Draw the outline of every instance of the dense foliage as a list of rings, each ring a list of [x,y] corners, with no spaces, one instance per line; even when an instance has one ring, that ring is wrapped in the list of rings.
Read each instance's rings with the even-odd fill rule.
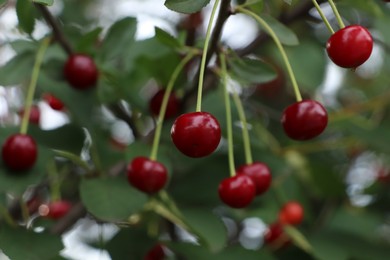
[[[214,0],[168,0],[156,2],[182,16],[169,32],[157,27],[153,38],[136,39],[138,19],[128,16],[117,20],[108,28],[97,27],[98,19],[90,15],[94,1],[65,0],[60,12],[50,12],[54,1],[0,0],[0,11],[15,7],[23,38],[6,42],[16,54],[0,67],[0,87],[20,89],[26,100],[22,107],[10,107],[9,114],[0,119],[0,141],[3,146],[0,167],[0,250],[11,259],[62,259],[60,252],[64,247],[60,236],[82,218],[93,219],[98,226],[109,222],[120,229],[111,239],[88,241],[90,246],[107,250],[112,259],[292,259],[387,259],[390,254],[390,164],[389,86],[390,82],[390,5],[380,0],[340,0],[335,3],[345,25],[356,24],[368,29],[366,35],[372,35],[374,49],[371,54],[369,36],[347,48],[334,50],[326,47],[331,34],[313,4],[317,1],[220,0],[209,39],[205,36]],[[248,18],[242,30],[252,22],[258,25],[257,35],[237,50],[222,35],[224,30],[237,15]],[[68,117],[68,122],[54,129],[41,129],[35,105],[43,102]],[[274,36],[281,42],[289,60],[305,105],[315,107],[316,113],[299,118],[296,106],[286,113],[285,109],[300,100],[280,48],[275,42]],[[318,1],[335,32],[340,29],[340,22],[327,1]],[[242,130],[248,128],[251,154],[257,165],[252,170],[239,167],[251,163]],[[166,114],[158,114],[167,86],[173,87]],[[40,39],[33,36],[38,20],[47,24],[51,30]],[[201,113],[192,114],[199,106],[199,79],[203,85]],[[226,92],[231,94],[231,118],[227,115]],[[341,60],[349,59],[344,69],[332,63],[341,56]],[[356,64],[353,56],[364,48],[363,61]],[[123,123],[119,134],[114,135],[112,130],[119,122]],[[206,62],[204,78],[200,77],[202,61]],[[119,139],[123,132],[131,132],[131,138]],[[154,138],[161,125],[161,140]],[[252,11],[263,22],[250,18]],[[181,114],[187,115],[181,122],[175,121]],[[256,220],[257,225],[250,227],[248,220]],[[185,130],[186,123],[196,128]],[[241,122],[244,110],[247,122]],[[204,125],[198,126],[200,115]]]

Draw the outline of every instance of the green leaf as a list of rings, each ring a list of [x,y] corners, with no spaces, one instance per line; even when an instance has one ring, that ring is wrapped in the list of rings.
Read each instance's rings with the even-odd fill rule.
[[[270,16],[262,14],[264,15],[261,16],[272,29],[282,44],[286,45],[290,45],[290,46],[299,44],[299,42],[298,38],[294,32],[276,19]],[[266,30],[264,31],[268,33]]]
[[[115,59],[122,56],[124,51],[131,47],[131,46],[134,41],[134,37],[136,32],[137,26],[137,20],[134,18],[129,18],[129,17],[118,21],[113,24],[110,28],[105,38],[102,43],[101,49],[99,53],[99,58],[103,61]]]
[[[245,58],[240,59],[238,58],[229,59],[229,64],[232,71],[232,77],[242,82],[247,83],[262,83],[270,81],[274,79],[277,75],[275,69],[270,65],[259,59]]]
[[[50,6],[54,4],[54,0],[33,0],[34,3],[37,3],[45,5]]]
[[[186,222],[191,228],[195,230],[201,241],[205,242],[213,253],[214,252],[218,251],[224,247],[226,243],[227,237],[227,232],[225,227],[221,219],[211,212],[211,210],[199,209],[192,208],[190,209],[184,209],[181,211]]]
[[[177,12],[191,14],[189,13],[194,13],[199,11],[204,7],[211,1],[209,0],[195,0],[197,1],[191,0],[166,0],[165,2],[165,6],[170,9]]]
[[[100,27],[98,27],[84,34],[78,41],[75,47],[75,50],[80,53],[89,53],[91,50],[96,44],[103,29]]]
[[[143,259],[147,251],[153,247],[156,242],[155,240],[147,236],[147,230],[138,227],[136,228],[121,229],[107,244],[106,248],[112,260],[123,260],[127,256],[131,256],[131,259]]]
[[[41,130],[40,128],[31,126],[29,128],[29,132],[35,139],[39,143],[48,147],[52,149],[63,150],[76,154],[80,154],[85,138],[85,134],[82,128],[78,126],[71,124],[68,124],[52,130]]]
[[[24,52],[17,55],[7,62],[4,66],[0,67],[0,85],[7,86],[11,86],[19,84],[25,80],[26,78],[30,77],[32,68],[34,63],[35,56],[33,52]]]
[[[31,1],[29,0],[17,0],[16,5],[16,11],[19,23],[20,28],[27,33],[30,34],[33,32],[35,24],[35,17],[34,19],[35,14],[34,13],[35,9]]]
[[[30,230],[26,230],[21,228],[11,228],[3,225],[0,229],[0,246],[2,251],[11,259],[20,260],[24,259],[35,260],[48,260],[58,256],[60,251],[64,248],[62,241],[61,236],[49,234],[45,232],[43,233],[36,233]]]
[[[147,196],[131,187],[124,176],[120,178],[102,178],[90,180],[84,179],[81,181],[80,188],[81,199],[89,212],[100,219],[110,221],[118,221],[127,219],[131,215],[142,209],[147,200]]]
[[[306,252],[310,254],[314,253],[313,252],[313,249],[311,245],[304,235],[297,229],[296,228],[292,226],[286,225],[285,227],[284,225],[284,230],[293,241],[296,246],[297,246]]]
[[[165,31],[157,27],[155,27],[156,38],[162,43],[168,46],[173,48],[177,48],[182,47],[182,45],[179,40],[171,35]]]

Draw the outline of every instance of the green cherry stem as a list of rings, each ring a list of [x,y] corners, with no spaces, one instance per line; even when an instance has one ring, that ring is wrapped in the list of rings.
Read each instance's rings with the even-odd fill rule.
[[[233,98],[242,126],[242,134],[244,146],[244,150],[245,154],[246,164],[251,164],[253,163],[253,159],[251,151],[250,140],[249,134],[248,131],[248,126],[246,118],[244,109],[240,98],[238,94],[234,89],[233,92]]]
[[[36,56],[36,59],[34,64],[31,78],[30,83],[28,87],[27,97],[26,97],[24,113],[22,119],[20,131],[21,134],[26,134],[28,129],[29,119],[31,111],[31,108],[36,87],[39,74],[41,65],[43,60],[44,54],[50,42],[50,38],[45,38],[47,39],[44,39],[40,47]]]
[[[228,154],[229,166],[230,176],[233,177],[236,175],[234,160],[233,140],[232,129],[232,123],[231,110],[230,99],[228,91],[228,80],[225,56],[221,53],[219,56],[220,61],[221,65],[221,71],[223,83],[225,107],[226,115],[227,128],[228,150]]]
[[[320,6],[316,0],[312,0],[313,3],[315,7],[321,18],[325,24],[328,29],[333,35],[334,31],[325,15],[324,14]]]
[[[160,109],[156,128],[154,136],[150,158],[152,160],[156,160],[157,158],[159,143],[161,135],[161,132],[167,107],[168,101],[172,90],[177,78],[184,67],[194,56],[197,53],[194,51],[190,51],[177,66],[172,74],[165,91]]]
[[[249,10],[242,8],[238,5],[236,8],[237,11],[250,16],[254,18],[269,34],[274,41],[278,48],[281,54],[286,67],[293,86],[297,102],[298,102],[302,101],[302,97],[300,93],[298,85],[294,74],[286,53],[280,41],[277,36],[273,30],[268,24],[266,24],[268,23],[255,13]]]
[[[335,14],[336,18],[341,29],[345,27],[345,25],[337,8],[333,0],[328,0],[329,3],[332,9],[334,14]]]
[[[55,154],[56,155],[67,159],[71,161],[82,168],[88,172],[91,172],[91,169],[88,164],[84,161],[78,156],[72,153],[66,151],[60,150],[53,150],[53,151]]]
[[[216,0],[213,7],[208,24],[205,41],[204,45],[203,50],[200,68],[199,75],[198,90],[197,97],[196,112],[200,112],[201,111],[202,99],[202,93],[204,77],[206,62],[207,53],[211,35],[211,32],[212,26],[217,8],[219,4],[220,0]]]
[[[60,186],[61,184],[57,168],[54,160],[51,160],[47,165],[48,177],[49,175],[50,181],[50,188],[51,194],[50,192],[51,201],[57,201],[61,199],[61,195]]]

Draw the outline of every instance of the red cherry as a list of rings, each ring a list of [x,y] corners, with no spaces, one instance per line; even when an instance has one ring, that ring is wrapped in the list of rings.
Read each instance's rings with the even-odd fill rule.
[[[36,125],[39,125],[40,121],[40,110],[38,106],[36,105],[32,105],[30,111],[29,122]],[[23,108],[19,111],[19,115],[22,119],[25,112],[25,109]]]
[[[161,190],[165,186],[168,177],[167,170],[164,165],[158,162],[145,157],[136,157],[128,164],[127,169],[127,175],[129,183],[136,188],[146,193],[151,194],[155,193]]]
[[[44,99],[53,110],[59,111],[63,110],[64,106],[64,103],[59,99],[54,96],[55,95],[49,94],[45,94],[44,97]]]
[[[218,121],[212,114],[205,112],[193,112],[191,113],[187,113],[180,116],[176,119],[171,129],[171,138],[177,149],[187,156],[197,158],[209,155],[215,151],[219,144],[221,137],[221,129]]]
[[[69,84],[76,89],[83,90],[91,88],[95,85],[98,78],[98,71],[96,66],[92,58],[86,55],[80,54],[74,54],[70,55],[64,66],[64,75]]]
[[[373,41],[372,37],[370,33],[366,28],[359,25],[351,25],[341,29],[333,34],[329,39],[327,43],[326,48],[329,58],[337,65],[341,67],[348,68],[355,68],[359,66],[365,62],[370,56],[373,48]]]
[[[225,179],[220,183],[218,191],[219,192],[219,196],[222,201],[229,206],[233,208],[243,208],[249,205],[252,201],[256,193],[256,187],[254,183],[250,177],[246,175],[237,175]]]
[[[180,106],[180,102],[179,100],[174,93],[171,93],[169,97],[165,114],[165,118],[169,118],[178,114]],[[151,112],[155,115],[158,116],[160,112],[160,110],[165,92],[165,89],[161,89],[152,97],[149,103],[149,107]]]
[[[269,226],[267,231],[265,234],[264,239],[264,243],[268,245],[270,245],[278,249],[279,248],[287,246],[290,242],[290,238],[286,235],[283,229],[283,225],[279,222],[275,222]]]
[[[202,12],[195,12],[197,13],[193,13],[187,16],[185,20],[183,21],[183,25],[182,25],[184,29],[190,30],[191,29],[195,29],[199,27],[203,22],[203,17]]]
[[[70,202],[63,200],[58,200],[60,201],[55,201],[50,203],[46,205],[42,205],[39,209],[39,211],[41,215],[51,219],[59,219],[66,215],[70,210],[72,208],[72,204]]]
[[[147,253],[144,258],[144,260],[163,260],[165,256],[164,247],[160,244],[156,244],[155,246],[150,249]]]
[[[32,168],[36,161],[38,152],[37,151],[37,147],[36,143],[32,137],[28,135],[24,134],[14,134],[7,138],[4,143],[2,147],[2,158],[5,165],[7,167],[11,170],[16,171],[24,171]]]
[[[284,204],[279,213],[279,219],[280,223],[284,224],[297,225],[301,223],[303,219],[304,215],[304,210],[300,203],[295,201],[291,201]]]
[[[268,82],[262,83],[257,85],[256,90],[256,94],[264,98],[273,99],[280,97],[283,90],[285,84],[285,80],[284,73],[280,67],[274,66],[277,74],[276,78]]]
[[[284,110],[283,115],[281,120],[285,133],[291,138],[295,140],[308,140],[313,138],[319,135],[323,132],[326,127],[328,122],[328,118],[327,113],[325,109],[319,102],[312,100],[302,100],[304,101],[297,102],[289,106]]]
[[[266,164],[258,162],[253,162],[255,163],[240,166],[237,170],[237,174],[244,174],[250,177],[254,183],[256,187],[256,195],[258,195],[262,194],[268,190],[270,186],[272,178],[271,173],[269,168]]]

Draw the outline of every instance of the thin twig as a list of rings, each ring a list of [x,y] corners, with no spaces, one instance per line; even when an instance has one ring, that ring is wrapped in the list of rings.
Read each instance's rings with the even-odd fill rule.
[[[133,119],[123,108],[120,104],[116,103],[108,106],[109,110],[118,118],[124,121],[129,126],[133,133],[135,139],[137,139],[141,137],[141,135],[137,128],[135,123]]]
[[[68,55],[70,55],[74,52],[70,44],[67,40],[63,33],[63,32],[57,21],[50,12],[47,7],[41,4],[35,3],[36,8],[41,12],[43,17],[45,20],[51,27],[53,31],[55,38],[59,43]]]

